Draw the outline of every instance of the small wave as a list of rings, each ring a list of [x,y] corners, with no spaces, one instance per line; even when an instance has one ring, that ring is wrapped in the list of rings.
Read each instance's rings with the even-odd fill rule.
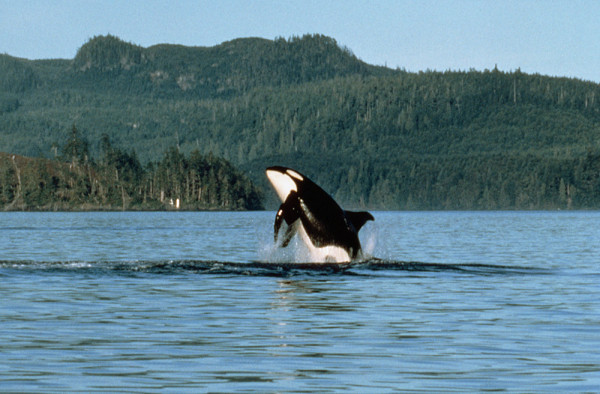
[[[530,267],[469,263],[461,264],[396,261],[372,258],[366,261],[347,263],[278,262],[260,261],[236,262],[205,260],[188,260],[112,262],[108,261],[88,262],[73,261],[53,262],[23,261],[0,261],[0,269],[36,272],[59,273],[73,272],[123,275],[140,273],[157,274],[182,274],[187,273],[217,275],[273,276],[284,277],[299,275],[351,275],[360,276],[381,275],[394,272],[448,272],[481,275],[526,274],[546,273],[546,270]]]

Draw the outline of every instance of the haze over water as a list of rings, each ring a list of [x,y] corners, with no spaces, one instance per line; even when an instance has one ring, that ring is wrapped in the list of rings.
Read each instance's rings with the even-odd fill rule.
[[[374,257],[366,262],[347,265],[309,265],[286,262],[271,249],[274,212],[230,213],[0,213],[0,355],[0,388],[7,391],[159,391],[258,391],[262,392],[335,391],[377,392],[417,390],[438,391],[492,390],[529,391],[597,391],[600,387],[600,319],[599,212],[374,212],[375,220],[360,231],[363,245]]]

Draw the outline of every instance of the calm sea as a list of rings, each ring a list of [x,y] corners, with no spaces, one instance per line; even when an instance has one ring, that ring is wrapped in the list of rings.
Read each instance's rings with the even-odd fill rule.
[[[0,213],[0,391],[338,392],[441,391],[478,391],[485,390],[569,392],[600,392],[600,212],[374,212],[375,219],[360,232],[363,246],[374,258],[352,265],[307,265],[293,262],[301,252],[272,249],[273,212],[233,213],[169,213]]]

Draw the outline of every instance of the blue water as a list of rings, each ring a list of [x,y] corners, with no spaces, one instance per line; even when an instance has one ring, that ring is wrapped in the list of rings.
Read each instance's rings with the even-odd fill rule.
[[[320,266],[291,263],[271,246],[274,212],[232,213],[0,213],[0,391],[340,392],[439,391],[474,391],[485,390],[569,392],[600,391],[600,212],[374,212],[375,220],[361,231],[363,246],[373,257],[364,263]]]

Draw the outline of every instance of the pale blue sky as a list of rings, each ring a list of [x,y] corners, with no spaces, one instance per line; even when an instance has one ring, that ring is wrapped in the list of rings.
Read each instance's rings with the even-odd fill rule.
[[[404,68],[410,71],[490,69],[497,65],[500,70],[511,71],[520,68],[523,72],[573,77],[600,82],[600,1],[585,0],[553,1],[549,0],[491,1],[458,0],[416,1],[388,0],[372,1],[340,0],[324,1],[242,0],[188,1],[129,0],[121,1],[95,0],[0,0],[0,53],[31,59],[52,58],[73,58],[78,48],[93,36],[110,33],[128,41],[145,47],[160,43],[174,43],[192,46],[210,46],[239,37],[262,37],[270,39],[310,33],[320,33],[333,37],[367,63]]]

